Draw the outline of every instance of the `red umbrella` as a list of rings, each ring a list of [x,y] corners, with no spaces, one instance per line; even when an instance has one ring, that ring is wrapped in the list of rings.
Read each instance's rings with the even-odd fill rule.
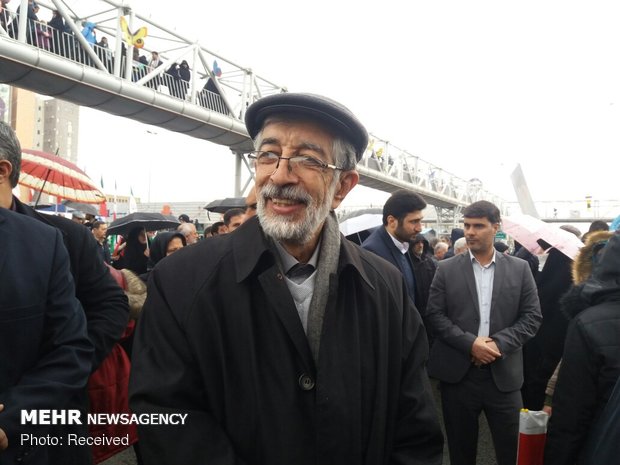
[[[58,156],[35,150],[23,149],[19,184],[29,187],[37,191],[46,193],[60,198],[79,202],[97,204],[105,201],[106,197],[87,175],[74,164]]]

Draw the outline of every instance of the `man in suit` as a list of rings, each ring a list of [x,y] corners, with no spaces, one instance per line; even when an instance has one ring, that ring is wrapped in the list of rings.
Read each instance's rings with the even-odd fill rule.
[[[0,122],[0,208],[9,209],[58,229],[61,233],[63,242],[69,254],[70,269],[75,285],[75,295],[80,302],[87,321],[87,329],[89,338],[94,347],[92,369],[93,373],[108,355],[125,330],[128,320],[128,310],[127,297],[112,277],[106,266],[100,258],[100,252],[92,233],[87,228],[68,219],[59,216],[43,215],[21,202],[12,195],[12,189],[17,185],[21,166],[21,149],[20,144],[12,128],[4,122]],[[86,464],[91,463],[90,446],[69,446],[65,445],[49,449],[54,463],[75,463]],[[87,424],[81,425],[58,425],[58,430],[54,434],[65,435],[70,432],[83,436],[87,435]],[[81,409],[84,414],[88,409],[88,396],[85,388],[73,398],[70,407]]]
[[[498,465],[515,465],[517,451],[519,411],[522,406],[520,391],[523,379],[522,345],[535,335],[542,320],[535,282],[525,261],[496,252],[493,246],[495,236],[500,224],[500,212],[496,206],[486,201],[478,201],[463,210],[465,237],[469,248],[468,252],[440,262],[431,287],[425,320],[435,338],[428,364],[429,376],[439,379],[451,465],[475,465],[478,434],[478,416],[484,411],[491,429]]]
[[[383,210],[383,227],[378,228],[362,243],[362,247],[373,252],[391,263],[399,269],[404,277],[408,293],[418,310],[423,311],[427,302],[421,296],[427,296],[428,290],[419,289],[417,285],[420,280],[416,279],[414,265],[408,253],[411,241],[421,232],[423,215],[422,210],[427,207],[424,199],[416,193],[402,189],[392,194],[385,204]]]
[[[87,336],[85,316],[75,296],[74,283],[70,273],[69,258],[59,231],[25,216],[0,208],[0,313],[0,405],[0,464],[28,463],[42,465],[55,463],[48,454],[54,447],[40,440],[52,432],[49,426],[24,424],[21,415],[22,410],[48,409],[61,410],[68,408],[70,399],[85,388],[91,365],[93,348]],[[0,183],[5,180],[7,162],[0,159]]]

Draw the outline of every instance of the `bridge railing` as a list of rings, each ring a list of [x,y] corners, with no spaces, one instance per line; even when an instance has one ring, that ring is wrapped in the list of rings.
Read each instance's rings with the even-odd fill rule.
[[[168,95],[241,120],[248,105],[262,96],[285,91],[285,88],[257,75],[250,69],[242,67],[202,46],[198,41],[193,41],[135,12],[128,6],[109,0],[97,2],[114,7],[96,11],[89,11],[87,18],[79,17],[66,2],[56,1],[56,5],[39,2],[38,20],[23,18],[21,12],[17,12],[20,1],[10,2],[0,14],[0,34],[37,47],[72,61],[98,69],[102,72],[151,88]],[[159,53],[160,60],[157,67],[151,61],[153,51]],[[121,25],[123,20],[128,27],[129,38]],[[23,21],[26,30],[20,34],[19,29]]]
[[[465,180],[422,158],[398,147],[391,143],[371,134],[369,145],[360,163],[364,166],[396,179],[413,184],[419,187],[451,198],[460,203],[468,204],[480,200],[488,200],[502,208],[504,200],[498,196],[484,189],[481,181],[476,178]]]

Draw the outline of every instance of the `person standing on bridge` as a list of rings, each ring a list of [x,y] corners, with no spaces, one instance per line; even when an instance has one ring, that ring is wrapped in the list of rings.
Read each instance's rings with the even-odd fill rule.
[[[364,127],[347,108],[327,98],[309,94],[282,93],[262,98],[249,107],[244,120],[256,150],[251,154],[256,170],[257,215],[242,224],[234,233],[209,238],[168,257],[152,270],[147,299],[136,333],[130,391],[133,412],[188,412],[187,423],[177,426],[144,425],[139,431],[145,465],[234,463],[250,465],[381,464],[441,464],[443,440],[426,370],[427,340],[422,320],[409,298],[401,274],[381,258],[342,238],[333,212],[360,179],[355,167],[367,147],[368,136]]]
[[[493,246],[495,236],[500,224],[500,211],[493,203],[479,200],[464,209],[464,231],[469,251],[440,262],[431,287],[425,320],[434,337],[428,365],[429,374],[440,381],[442,405],[451,465],[476,465],[479,414],[484,411],[491,429],[498,465],[514,465],[516,461],[520,409],[522,405],[520,389],[523,382],[522,345],[535,335],[542,319],[536,286],[527,263],[523,260],[496,252]]]

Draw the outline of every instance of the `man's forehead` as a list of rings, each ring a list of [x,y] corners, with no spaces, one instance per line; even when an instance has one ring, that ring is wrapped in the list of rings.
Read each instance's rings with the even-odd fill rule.
[[[424,215],[422,210],[415,210],[408,213],[407,213],[406,217],[407,217],[410,219],[418,218],[422,218]]]
[[[274,122],[267,124],[263,130],[260,148],[267,145],[290,146],[299,149],[308,149],[325,155],[331,151],[334,137],[330,132],[326,130],[321,126],[310,122],[304,123]]]
[[[472,225],[479,224],[491,224],[490,220],[488,218],[484,217],[466,217],[463,219],[463,223],[466,224]]]

